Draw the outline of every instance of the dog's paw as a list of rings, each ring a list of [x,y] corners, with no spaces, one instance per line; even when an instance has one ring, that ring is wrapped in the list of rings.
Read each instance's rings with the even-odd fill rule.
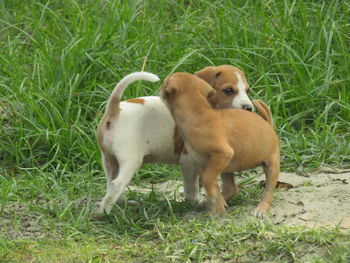
[[[106,217],[105,214],[101,213],[99,213],[93,212],[92,215],[92,219],[96,221],[100,221],[104,219]]]
[[[252,215],[258,218],[263,219],[265,216],[270,206],[268,203],[268,202],[261,201],[257,207],[251,212]]]
[[[106,215],[110,214],[111,210],[112,210],[113,204],[107,204],[102,201],[103,202],[100,202],[96,203],[94,210],[93,208],[93,213],[92,213],[94,218],[101,218]]]
[[[216,207],[212,207],[210,210],[210,215],[213,216],[218,216],[223,214],[226,213],[225,207],[221,207],[217,206]]]
[[[184,193],[185,201],[189,203],[193,204],[197,203],[199,199],[198,198],[198,191],[194,190],[195,191],[187,192],[185,191]]]
[[[226,211],[225,207],[227,207],[228,206],[226,202],[222,196],[221,194],[217,199],[212,201],[210,207],[210,213],[213,217],[214,216],[220,215],[226,213]]]
[[[92,214],[92,218],[96,220],[100,220],[105,216],[104,209],[101,204],[100,202],[96,204],[93,210]]]
[[[253,211],[252,209],[251,215],[260,219],[263,219],[265,217],[266,213],[266,211],[262,211],[257,208],[256,207]]]

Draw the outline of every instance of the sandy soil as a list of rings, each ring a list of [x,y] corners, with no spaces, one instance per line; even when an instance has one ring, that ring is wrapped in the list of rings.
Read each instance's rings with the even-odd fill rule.
[[[272,207],[267,216],[273,223],[291,226],[301,226],[312,227],[316,226],[334,229],[337,225],[341,231],[350,231],[350,170],[323,170],[309,174],[308,177],[302,176],[292,173],[281,173],[278,181],[291,184],[294,188],[286,189],[280,189],[276,191],[275,198]],[[41,215],[37,213],[30,212],[29,207],[32,205],[45,207],[50,206],[50,202],[41,204],[36,202],[29,204],[14,204],[8,203],[3,212],[3,215],[0,219],[0,234],[12,239],[21,238],[36,238],[46,236],[49,230],[48,223],[40,219]],[[151,191],[152,188],[156,191],[163,193],[171,198],[174,196],[174,191],[176,191],[178,196],[182,197],[183,190],[181,181],[167,181],[162,183],[144,187],[130,186],[129,190],[144,193]],[[240,212],[239,217],[249,216],[254,207],[247,199],[247,205],[244,204],[239,207],[234,205],[228,208],[229,213],[238,208]],[[256,184],[265,179],[263,174],[259,172],[259,175],[255,178]],[[205,200],[205,194],[203,188],[201,191],[201,200]],[[76,205],[80,207],[82,200],[77,200]],[[243,179],[238,177],[237,182]],[[200,213],[204,213],[203,209]],[[186,215],[190,217],[194,215]]]
[[[288,225],[300,225],[314,227],[312,226],[332,227],[339,226],[340,229],[350,229],[350,171],[343,170],[336,173],[330,173],[326,171],[318,173],[313,173],[308,177],[304,177],[291,173],[281,173],[280,177],[280,181],[286,182],[292,184],[294,188],[287,190],[279,190],[278,199],[274,203],[270,213],[275,223],[282,223]]]
[[[337,226],[342,230],[350,230],[350,170],[335,170],[323,168],[320,171],[308,174],[308,176],[301,176],[294,173],[286,173],[282,172],[278,181],[288,183],[294,188],[277,190],[273,205],[267,216],[276,224],[291,225],[297,225],[310,227],[321,226],[319,227],[333,228]],[[182,181],[169,181],[152,186],[158,191],[166,193],[170,193],[176,190],[182,192]],[[241,211],[248,214],[254,207],[245,206]],[[258,183],[265,179],[263,173],[254,180]],[[131,187],[131,189],[139,191],[148,191],[137,187]],[[200,197],[204,200],[205,196],[202,189]],[[237,180],[239,183],[240,179],[238,176]]]

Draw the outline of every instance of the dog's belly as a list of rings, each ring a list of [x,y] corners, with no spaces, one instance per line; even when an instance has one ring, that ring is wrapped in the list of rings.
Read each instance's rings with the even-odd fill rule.
[[[179,154],[176,154],[175,151],[173,141],[173,130],[167,129],[162,128],[161,132],[158,131],[152,134],[152,138],[146,138],[145,144],[144,146],[146,150],[145,153],[144,160],[143,158],[144,163],[159,163],[174,164],[178,164],[179,160]]]
[[[254,168],[257,166],[261,165],[263,162],[263,160],[255,160],[251,161],[247,160],[237,160],[240,158],[233,158],[230,163],[228,167],[225,170],[225,172],[238,172]]]
[[[194,150],[190,145],[190,144],[185,141],[185,148],[189,155],[194,161],[195,162],[200,166],[205,167],[208,161],[208,155],[199,153]]]
[[[269,157],[273,151],[273,146],[270,144],[262,142],[260,145],[254,145],[247,143],[241,142],[236,144],[232,147],[234,150],[234,155],[229,165],[225,171],[235,172],[251,169],[264,163]]]

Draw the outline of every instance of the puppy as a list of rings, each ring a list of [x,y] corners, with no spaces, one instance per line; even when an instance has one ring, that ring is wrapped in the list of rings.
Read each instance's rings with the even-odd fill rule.
[[[216,90],[216,93],[210,97],[209,101],[212,106],[219,109],[230,108],[244,109],[249,111],[253,111],[254,100],[252,104],[248,96],[251,90],[243,71],[236,67],[228,65],[221,65],[219,66],[208,66],[194,74],[204,80]],[[221,176],[222,181],[225,188],[231,192],[230,196],[234,195],[238,192],[238,188],[235,183],[234,173],[223,173]],[[261,103],[257,101],[258,106],[257,111],[265,116],[266,116],[267,112],[265,112]],[[258,111],[262,109],[262,112]]]
[[[218,190],[217,179],[222,172],[235,172],[249,169],[262,164],[266,177],[266,187],[262,199],[252,214],[262,218],[271,205],[273,196],[273,192],[278,179],[280,158],[279,140],[270,122],[267,121],[255,113],[238,109],[214,109],[208,102],[217,93],[208,83],[194,75],[187,73],[175,73],[164,81],[160,94],[175,120],[176,124],[179,128],[187,150],[191,156],[197,162],[202,183],[206,191],[211,214],[215,215],[223,213],[227,204],[225,200],[230,199],[232,194],[231,184],[227,185],[223,182],[222,194]]]
[[[170,112],[159,97],[153,96],[137,98],[121,102],[121,96],[128,85],[137,80],[158,81],[159,79],[156,75],[145,72],[138,72],[127,75],[119,82],[113,91],[108,101],[105,113],[97,129],[97,137],[107,181],[107,187],[106,194],[95,210],[95,216],[105,213],[109,214],[115,201],[123,201],[121,195],[125,188],[132,178],[137,169],[141,167],[143,163],[157,163],[180,164],[183,177],[185,199],[191,202],[196,202],[199,191],[197,169],[194,161],[187,153],[183,152],[183,143]],[[237,68],[230,66],[218,67],[217,71],[212,67],[199,71],[198,75],[209,79],[214,78],[219,80],[214,88],[218,89],[218,98],[211,97],[216,107],[234,107],[252,109],[252,104],[247,95],[250,88],[245,78],[244,73]],[[229,89],[236,90],[232,93]],[[222,85],[226,85],[226,91]]]

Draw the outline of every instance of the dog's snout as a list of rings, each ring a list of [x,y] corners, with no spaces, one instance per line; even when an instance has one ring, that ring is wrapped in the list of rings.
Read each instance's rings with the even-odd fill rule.
[[[243,104],[245,105],[242,105],[242,109],[246,110],[251,112],[253,109],[252,105],[247,104]]]

